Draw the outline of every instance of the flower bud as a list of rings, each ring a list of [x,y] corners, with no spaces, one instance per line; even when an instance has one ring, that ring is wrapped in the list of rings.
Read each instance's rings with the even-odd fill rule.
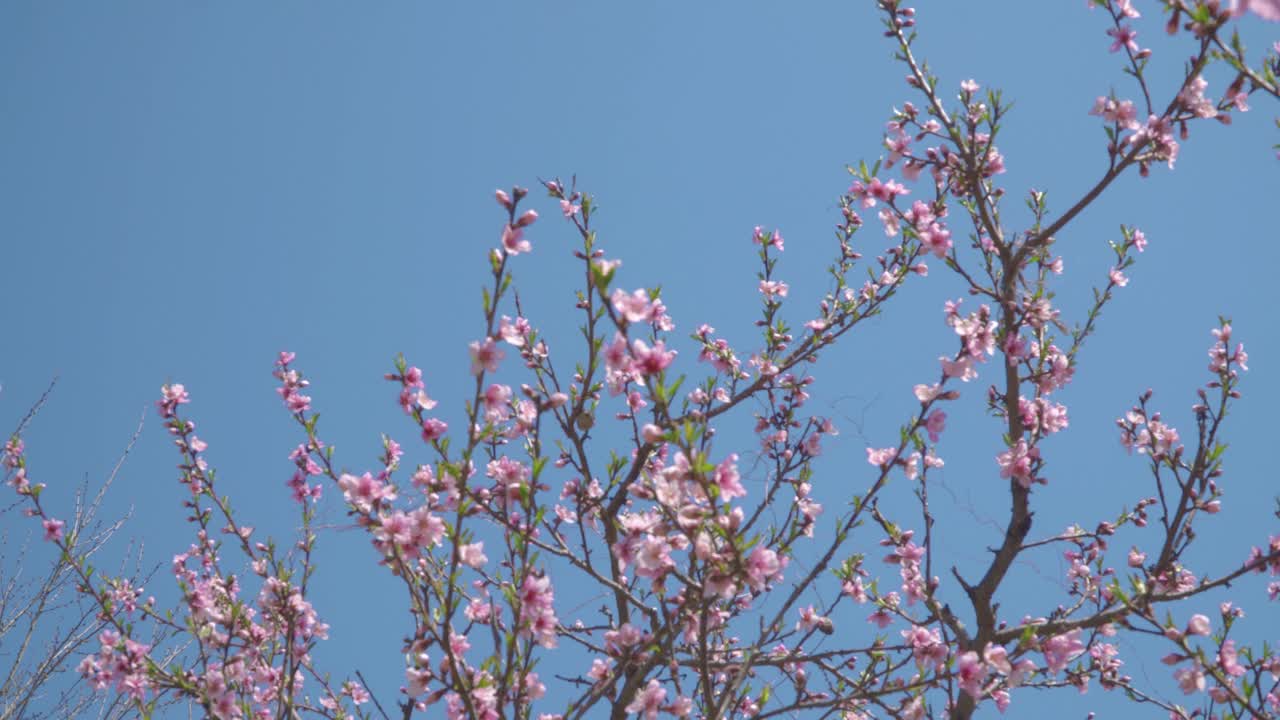
[[[1210,634],[1211,628],[1210,620],[1204,614],[1194,614],[1188,622],[1186,634],[1190,636],[1206,636]]]
[[[663,436],[663,432],[661,428],[651,423],[644,426],[641,433],[645,442],[653,444],[660,442]]]

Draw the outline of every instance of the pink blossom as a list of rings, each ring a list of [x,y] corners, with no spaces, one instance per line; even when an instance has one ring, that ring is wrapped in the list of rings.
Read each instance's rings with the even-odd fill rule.
[[[510,406],[512,395],[512,387],[495,383],[490,385],[483,394],[482,399],[485,409],[485,418],[491,422],[500,422],[506,420],[510,414]]]
[[[874,466],[885,468],[889,467],[897,456],[897,448],[882,448],[880,449],[866,448],[867,458],[868,463]]]
[[[753,244],[765,245],[774,247],[780,252],[784,252],[784,240],[779,231],[775,230],[770,234],[766,234],[761,226],[755,226],[753,233]]]
[[[523,317],[517,317],[513,322],[510,317],[503,315],[499,323],[499,335],[502,340],[516,347],[523,347],[532,331],[529,321]]]
[[[646,536],[640,542],[640,548],[632,557],[636,566],[636,574],[641,577],[654,578],[662,578],[676,563],[670,555],[673,546],[664,538],[656,536]]]
[[[1054,636],[1043,641],[1041,649],[1045,657],[1046,663],[1050,672],[1055,673],[1061,672],[1068,663],[1080,655],[1084,650],[1084,645],[1080,638],[1082,630],[1076,629],[1066,633]]]
[[[1034,479],[1032,465],[1039,457],[1039,449],[1035,447],[1029,447],[1024,439],[1019,439],[1018,443],[1012,448],[998,455],[996,460],[1001,468],[1000,477],[1007,479],[1013,478],[1024,488],[1029,489]]]
[[[823,506],[809,497],[810,487],[809,483],[801,483],[796,492],[795,504],[804,518],[804,527],[806,536],[813,537],[814,522],[823,513]]]
[[[923,720],[926,710],[922,694],[917,696],[902,700],[902,706],[896,716],[902,720]]]
[[[344,493],[344,499],[361,511],[369,513],[376,505],[396,499],[394,487],[385,483],[367,472],[359,477],[344,473],[338,478],[338,484]]]
[[[942,387],[938,384],[928,385],[919,384],[913,387],[913,392],[916,397],[922,404],[927,403],[938,397]]]
[[[778,576],[781,569],[781,564],[776,551],[757,545],[746,560],[746,567],[748,583],[755,591],[762,590],[768,582]]]
[[[406,368],[401,382],[407,387],[423,387],[423,374],[420,368],[414,366]]]
[[[1146,560],[1146,554],[1138,550],[1138,548],[1134,547],[1128,552],[1127,561],[1129,567],[1136,568],[1142,568]]]
[[[919,465],[922,455],[918,452],[912,452],[903,464],[905,476],[910,480],[915,481],[919,475]]]
[[[875,624],[878,628],[883,629],[892,624],[894,617],[886,608],[881,607],[868,617],[868,622]]]
[[[593,658],[591,669],[587,672],[586,676],[591,679],[598,682],[608,679],[611,675],[611,671],[609,662],[600,658]]]
[[[1135,229],[1132,233],[1131,241],[1134,246],[1140,253],[1145,251],[1148,242],[1144,233],[1140,230]]]
[[[901,228],[898,217],[892,207],[885,207],[878,212],[878,216],[883,225],[885,236],[892,237],[898,234]],[[891,275],[888,280],[883,274],[880,281],[883,284],[887,284],[892,281]]]
[[[477,542],[463,545],[459,548],[459,556],[462,562],[472,568],[481,568],[488,560],[483,551],[483,542]]]
[[[508,254],[513,256],[522,253],[531,251],[531,243],[523,238],[523,228],[519,226],[514,226],[510,224],[506,224],[503,228],[501,235],[502,246]]]
[[[651,349],[643,340],[636,339],[632,344],[632,355],[634,359],[636,371],[643,375],[654,375],[662,373],[673,361],[677,351],[667,351],[663,341],[657,341]]]
[[[974,367],[975,362],[975,358],[971,356],[966,356],[956,360],[945,357],[939,357],[945,377],[952,378],[958,378],[965,382],[967,382],[978,377],[978,373]]]
[[[629,295],[620,289],[615,289],[611,297],[611,303],[615,311],[620,314],[630,323],[636,323],[653,320],[655,307],[647,290],[640,288]]]
[[[614,340],[603,348],[603,358],[608,371],[629,374],[632,368],[632,361],[626,340],[621,334],[615,334]]]
[[[446,529],[443,519],[433,513],[426,507],[421,507],[408,514],[412,530],[410,545],[406,550],[411,555],[417,554],[417,548],[423,548],[429,546],[437,547],[441,545],[445,537]]]
[[[899,132],[896,136],[886,136],[884,140],[885,145],[889,152],[885,162],[885,167],[890,168],[899,161],[902,157],[910,152],[911,135]]]
[[[500,498],[506,503],[518,503],[523,502],[525,493],[529,488],[530,468],[524,464],[504,455],[488,463],[486,467],[486,475],[496,481],[496,489],[500,494]]]
[[[183,384],[168,384],[161,387],[162,395],[162,399],[156,403],[162,417],[169,418],[175,416],[177,405],[189,403],[189,396]]]
[[[1020,396],[1018,401],[1019,409],[1019,415],[1022,421],[1023,425],[1029,428],[1035,428],[1039,426],[1040,422],[1040,403],[1029,400],[1025,397]]]
[[[947,414],[940,410],[934,410],[927,417],[924,424],[931,442],[938,442],[940,438],[940,434],[944,431]]]
[[[616,269],[623,264],[621,259],[616,259],[610,260],[601,258],[593,262],[593,266],[599,273],[607,278],[611,278]]]
[[[541,682],[538,674],[532,672],[524,677],[524,685],[530,699],[539,699],[545,696],[546,692],[546,688],[545,684]]]
[[[1048,367],[1038,380],[1037,384],[1043,393],[1050,393],[1070,383],[1075,374],[1075,368],[1071,368],[1071,362],[1066,355],[1055,346],[1050,345],[1044,361]],[[1039,354],[1033,346],[1033,354]]]
[[[979,699],[982,694],[982,686],[989,671],[976,652],[970,651],[962,654],[957,658],[956,675],[962,690],[972,698]]]
[[[779,281],[761,280],[759,284],[759,291],[767,298],[771,300],[776,297],[783,298],[787,297],[789,290],[787,283]]]
[[[1180,438],[1178,431],[1173,427],[1158,420],[1150,420],[1144,429],[1139,432],[1136,441],[1137,448],[1140,455],[1149,453],[1154,457],[1160,458],[1165,456],[1178,445]]]
[[[1133,102],[1129,100],[1118,101],[1112,98],[1098,97],[1090,114],[1102,117],[1103,119],[1116,124],[1125,129],[1136,129],[1139,125],[1137,118],[1137,111]]]
[[[865,604],[869,599],[861,578],[856,576],[851,579],[844,582],[842,586],[842,593],[849,597],[860,604]]]
[[[932,205],[920,200],[916,200],[912,205],[910,209],[904,214],[908,222],[919,232],[929,227],[937,218]]]
[[[1167,161],[1168,167],[1172,170],[1180,150],[1180,146],[1175,137],[1175,126],[1168,118],[1150,114],[1145,124],[1138,128],[1127,140],[1127,144],[1138,146],[1150,143],[1152,153],[1155,158]]]
[[[726,500],[736,497],[745,497],[747,493],[741,482],[741,478],[736,463],[739,456],[735,453],[728,456],[716,469],[713,477],[713,481],[719,489],[720,496]]]
[[[423,422],[422,429],[422,436],[425,441],[429,443],[433,442],[441,438],[446,434],[448,427],[447,423],[437,418],[428,418]]]
[[[1012,673],[1013,668],[1008,659],[1006,647],[1001,646],[988,643],[983,652],[983,660],[994,669],[1003,674],[1008,675]]]
[[[606,631],[604,638],[605,651],[612,655],[620,655],[630,648],[634,647],[652,638],[639,628],[630,623],[624,623],[615,630]]]
[[[1138,32],[1128,25],[1122,25],[1117,28],[1109,28],[1105,33],[1114,39],[1109,51],[1114,53],[1124,48],[1128,48],[1132,52],[1138,52],[1139,48],[1135,41]]]
[[[645,688],[637,693],[631,703],[627,705],[626,711],[630,713],[641,713],[646,720],[655,720],[658,716],[659,711],[666,699],[667,691],[657,679],[651,679]]]
[[[381,543],[378,547],[388,553],[393,549],[406,549],[413,541],[413,527],[407,515],[398,511],[380,518],[380,525],[375,532],[375,538]]]
[[[455,657],[460,657],[466,653],[471,647],[470,640],[464,635],[455,633],[450,636],[449,641],[450,650]]]
[[[1046,434],[1056,433],[1068,427],[1069,423],[1067,409],[1064,405],[1046,401],[1042,399],[1037,401],[1040,408],[1040,423]]]
[[[1239,662],[1234,640],[1226,640],[1222,645],[1218,652],[1217,656],[1218,664],[1227,675],[1231,677],[1239,677],[1245,674],[1246,670]]]
[[[505,353],[492,338],[486,338],[482,341],[470,342],[471,370],[472,375],[480,375],[485,372],[496,372],[502,359],[505,357]]]
[[[1140,13],[1132,6],[1132,0],[1115,0],[1115,9],[1122,17],[1137,18],[1141,17]]]
[[[922,244],[925,250],[931,252],[939,259],[945,258],[952,245],[951,232],[939,223],[933,223],[919,233]]]
[[[1280,21],[1280,0],[1231,0],[1230,9],[1233,15],[1238,16],[1246,12],[1252,12],[1265,20],[1274,21]]]
[[[811,433],[804,441],[802,447],[803,451],[807,454],[815,457],[822,454],[821,437],[820,433]]]
[[[4,467],[12,469],[18,467],[24,451],[24,442],[20,437],[15,435],[6,441],[3,450],[3,463]]]
[[[520,597],[521,601],[520,612],[521,634],[525,636],[532,636],[542,647],[553,648],[557,645],[558,622],[552,606],[554,596],[550,579],[545,575],[536,575],[531,573],[525,577],[521,587]]]
[[[63,540],[63,529],[65,525],[63,521],[51,518],[43,520],[44,536],[44,540],[54,542]]]
[[[921,626],[914,626],[902,631],[902,635],[906,641],[913,649],[913,657],[919,665],[931,664],[936,667],[940,667],[945,663],[948,656],[948,647],[943,641],[940,632],[935,628],[928,628]]]
[[[479,598],[474,598],[464,610],[464,614],[467,619],[474,622],[486,622],[492,614],[492,605]]]
[[[849,192],[855,197],[861,199],[863,208],[874,207],[878,201],[889,203],[897,196],[908,194],[908,190],[902,185],[893,180],[884,183],[878,178],[873,178],[866,184],[860,181],[855,181],[850,188]]]
[[[310,405],[311,397],[299,393],[291,393],[285,396],[285,400],[286,404],[291,411],[295,413],[301,413],[310,409]]]
[[[429,410],[434,408],[438,403],[429,397],[424,390],[419,389],[415,392],[411,387],[404,387],[401,392],[399,398],[399,403],[406,414],[412,415],[415,410]]]
[[[1188,695],[1204,691],[1205,687],[1205,676],[1202,670],[1198,666],[1194,666],[1182,668],[1174,672],[1174,678],[1177,683],[1184,694]]]
[[[797,622],[796,629],[810,632],[817,630],[828,635],[832,634],[833,630],[833,625],[831,620],[827,617],[820,614],[812,604],[799,610],[800,620]]]

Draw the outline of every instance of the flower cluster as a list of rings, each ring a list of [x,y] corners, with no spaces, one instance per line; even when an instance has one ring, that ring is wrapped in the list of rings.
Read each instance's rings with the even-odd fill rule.
[[[1236,400],[1249,357],[1225,319],[1214,329],[1206,381],[1181,434],[1145,393],[1118,422],[1122,447],[1135,454],[1152,484],[1121,510],[1045,537],[1031,535],[1037,505],[1061,488],[1044,477],[1058,439],[1072,427],[1061,391],[1075,380],[1078,355],[1149,241],[1140,230],[1123,226],[1083,311],[1055,300],[1065,261],[1053,250],[1058,237],[1121,173],[1176,159],[1194,121],[1228,122],[1254,92],[1277,94],[1274,64],[1255,70],[1222,29],[1245,10],[1268,18],[1273,3],[1166,3],[1172,33],[1191,33],[1197,53],[1159,104],[1146,68],[1153,54],[1138,44],[1140,14],[1130,0],[1091,0],[1108,13],[1111,49],[1137,82],[1142,97],[1100,96],[1090,112],[1105,123],[1109,161],[1094,190],[1056,216],[1039,189],[1027,193],[1028,223],[1014,228],[1004,207],[1006,160],[996,145],[1009,109],[999,93],[966,79],[949,99],[915,52],[917,13],[897,0],[877,0],[913,96],[888,118],[882,162],[849,167],[853,182],[841,198],[829,287],[794,327],[791,312],[806,286],[780,275],[783,234],[755,226],[749,251],[758,255],[756,340],[736,345],[704,323],[690,335],[699,363],[687,362],[661,292],[620,283],[621,262],[600,248],[595,199],[570,182],[541,183],[578,245],[572,250],[583,357],[564,363],[524,312],[512,268],[534,249],[525,232],[539,219],[523,187],[494,193],[506,217],[489,261],[480,328],[467,348],[470,376],[444,408],[427,394],[427,373],[399,356],[385,378],[417,441],[403,446],[387,433],[367,470],[323,441],[310,382],[283,351],[272,368],[287,422],[300,434],[288,459],[298,538],[286,544],[259,539],[220,492],[181,383],[163,385],[157,408],[174,445],[192,539],[170,563],[179,601],[166,612],[133,581],[96,575],[81,554],[70,565],[106,628],[78,671],[94,688],[116,692],[143,715],[162,700],[183,699],[211,718],[370,717],[366,704],[387,712],[362,679],[331,680],[312,657],[329,634],[324,599],[310,594],[323,502],[337,503],[405,599],[400,714],[450,718],[706,717],[823,714],[858,720],[882,716],[969,718],[983,703],[1005,712],[1024,687],[1117,690],[1183,718],[1200,717],[1127,676],[1121,632],[1172,644],[1170,689],[1208,699],[1222,716],[1270,717],[1280,713],[1280,657],[1241,638],[1242,609],[1230,603],[1175,625],[1175,608],[1255,572],[1280,578],[1280,534],[1216,574],[1189,552],[1206,518],[1224,510],[1224,420]],[[865,449],[867,463],[830,475],[835,421],[812,410],[820,357],[866,320],[883,314],[905,286],[930,275],[930,266],[955,277],[974,302],[947,301],[938,363],[919,384],[895,438]],[[963,419],[959,396],[982,376],[991,442],[973,477],[999,480],[1009,510],[982,567],[938,571],[939,542],[954,542],[953,528],[935,521],[941,442]],[[1001,606],[1008,578],[1025,570],[1042,551],[1064,562],[1063,595],[1039,616],[1011,617]],[[0,467],[48,542],[70,557],[78,527],[48,513],[28,469],[23,438],[16,434],[4,444]],[[1222,61],[1237,75],[1220,99],[1209,97],[1206,69]],[[874,210],[886,235],[866,249],[859,236],[863,211]],[[854,548],[879,538],[881,564]],[[727,439],[736,416],[748,442]],[[577,658],[547,671],[551,657]],[[841,592],[821,590],[833,574]]]

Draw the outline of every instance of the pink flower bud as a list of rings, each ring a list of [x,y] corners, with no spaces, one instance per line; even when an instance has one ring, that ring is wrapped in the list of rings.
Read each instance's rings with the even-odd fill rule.
[[[642,436],[646,443],[656,443],[660,442],[663,436],[663,432],[661,428],[654,424],[650,423],[645,425],[642,430]]]
[[[1128,565],[1133,568],[1141,568],[1145,562],[1147,556],[1135,547],[1130,550],[1128,557]]]
[[[1190,636],[1206,636],[1210,634],[1211,630],[1211,626],[1209,618],[1202,614],[1194,614],[1189,621],[1186,632]]]

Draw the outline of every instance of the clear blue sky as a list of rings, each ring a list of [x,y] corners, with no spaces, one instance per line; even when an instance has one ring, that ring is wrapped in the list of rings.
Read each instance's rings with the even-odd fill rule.
[[[426,459],[382,376],[398,351],[427,371],[427,388],[458,427],[469,342],[481,333],[480,286],[502,219],[492,189],[574,174],[599,199],[601,244],[624,262],[620,283],[629,288],[661,284],[680,337],[707,321],[744,349],[756,340],[753,226],[780,227],[788,242],[780,273],[792,285],[791,320],[804,321],[821,293],[847,163],[876,159],[889,109],[910,98],[870,0],[803,3],[543,3],[153,2],[79,3],[15,0],[0,5],[0,261],[4,315],[0,415],[9,428],[56,374],[59,388],[27,437],[33,471],[56,508],[79,479],[105,477],[146,405],[147,428],[110,500],[158,563],[187,546],[172,450],[150,407],[162,382],[183,381],[221,481],[248,523],[279,532],[289,529],[288,452],[299,438],[272,390],[271,363],[280,348],[297,352],[340,466],[372,467],[383,431],[407,444],[409,464]],[[1217,314],[1230,314],[1253,359],[1243,401],[1231,419],[1225,513],[1206,524],[1198,571],[1233,566],[1275,526],[1268,513],[1275,490],[1273,408],[1280,395],[1280,335],[1274,311],[1278,250],[1275,104],[1256,97],[1255,112],[1195,129],[1172,174],[1160,166],[1147,181],[1129,176],[1058,239],[1067,265],[1058,303],[1069,321],[1080,317],[1091,283],[1103,281],[1119,223],[1140,226],[1152,243],[1085,353],[1067,400],[1072,428],[1046,443],[1051,485],[1036,491],[1038,531],[1098,522],[1149,491],[1140,461],[1125,459],[1112,422],[1147,387],[1188,438],[1193,390],[1207,378],[1205,352]],[[1013,228],[1027,188],[1047,189],[1051,208],[1065,209],[1105,167],[1101,123],[1086,114],[1098,94],[1136,94],[1107,48],[1105,17],[1077,2],[935,2],[920,2],[920,50],[951,89],[970,76],[1017,100],[1002,141]],[[814,402],[843,421],[815,482],[831,508],[868,477],[862,447],[887,444],[915,404],[909,388],[929,378],[954,341],[940,310],[960,286],[937,268],[877,321],[825,357]],[[358,532],[325,534],[315,603],[335,629],[319,656],[336,676],[361,667],[387,703],[402,679],[400,597]],[[999,431],[978,413],[985,377],[952,412],[940,523],[949,563],[973,574],[1000,533],[1009,505],[993,462]],[[529,232],[535,251],[514,264],[528,312],[566,362],[578,352],[570,314],[574,236],[539,195],[544,218]],[[1004,606],[1039,613],[1057,604],[1062,562],[1048,553],[1017,571]],[[1140,2],[1139,42],[1155,47],[1156,96],[1165,98],[1189,48],[1167,42],[1155,3]],[[1280,36],[1280,26],[1250,22],[1242,29],[1256,52]],[[1256,629],[1268,621],[1261,586],[1244,584]],[[722,450],[752,450],[753,436],[720,439]],[[860,238],[869,254],[884,245],[877,228]],[[331,488],[325,518],[344,521]],[[701,375],[685,342],[681,367]],[[163,572],[152,590],[163,597],[172,584]],[[1144,671],[1163,679],[1168,669],[1149,660]],[[1219,94],[1229,79],[1216,74],[1209,91]]]

